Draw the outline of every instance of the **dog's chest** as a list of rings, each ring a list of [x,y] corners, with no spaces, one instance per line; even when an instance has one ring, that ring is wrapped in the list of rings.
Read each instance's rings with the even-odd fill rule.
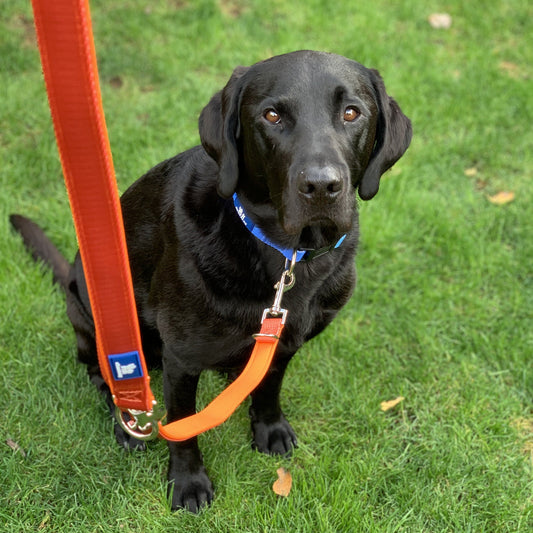
[[[215,296],[210,293],[196,291],[195,295],[183,289],[180,306],[161,306],[158,323],[162,340],[180,360],[182,364],[197,370],[206,369],[232,369],[241,367],[247,361],[254,343],[253,334],[260,332],[262,313],[273,304],[275,291],[271,283],[254,291],[237,290]],[[350,287],[346,285],[333,299],[334,285],[330,280],[320,281],[309,279],[301,274],[294,287],[283,295],[282,307],[287,310],[287,321],[281,337],[278,353],[293,354],[308,340],[317,334],[331,322],[343,302],[349,297]]]

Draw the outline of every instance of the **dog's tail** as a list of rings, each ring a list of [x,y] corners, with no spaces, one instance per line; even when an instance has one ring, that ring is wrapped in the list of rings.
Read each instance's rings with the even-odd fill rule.
[[[27,249],[31,252],[33,259],[37,262],[41,261],[52,270],[55,282],[65,289],[68,283],[68,278],[71,265],[37,224],[22,215],[12,214],[10,217],[10,221],[15,230],[20,234]]]

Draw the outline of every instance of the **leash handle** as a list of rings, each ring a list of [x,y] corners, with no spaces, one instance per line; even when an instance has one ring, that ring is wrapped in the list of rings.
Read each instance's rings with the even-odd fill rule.
[[[122,408],[152,410],[154,399],[149,386],[149,378],[143,356],[120,205],[99,87],[99,82],[88,0],[32,0],[42,64],[59,152],[81,254],[95,325],[99,364],[103,377],[111,389],[116,404]]]

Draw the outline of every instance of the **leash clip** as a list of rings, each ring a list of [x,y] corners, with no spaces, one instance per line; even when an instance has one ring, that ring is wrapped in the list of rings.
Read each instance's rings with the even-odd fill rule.
[[[165,416],[165,410],[158,403],[154,401],[152,410],[146,411],[131,409],[122,410],[119,406],[115,406],[115,417],[119,425],[130,435],[139,440],[146,441],[153,440],[158,436],[159,430],[158,422]]]
[[[287,312],[286,310],[281,308],[281,301],[284,293],[291,289],[294,285],[296,280],[294,272],[294,268],[297,261],[297,250],[294,250],[291,260],[285,259],[285,266],[279,282],[274,286],[276,292],[273,304],[270,308],[264,310],[262,322],[268,315],[277,316],[282,315],[282,323],[284,323],[286,318]]]

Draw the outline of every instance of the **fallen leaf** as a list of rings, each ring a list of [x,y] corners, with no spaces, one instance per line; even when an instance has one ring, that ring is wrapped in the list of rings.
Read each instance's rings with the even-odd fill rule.
[[[477,175],[478,171],[476,167],[470,167],[472,168],[465,169],[464,174],[469,177],[473,177],[473,176]]]
[[[285,497],[289,495],[292,485],[292,477],[289,471],[282,467],[277,469],[278,479],[274,483],[272,487],[274,493],[280,496]]]
[[[430,25],[435,29],[449,29],[452,24],[452,18],[449,14],[445,13],[434,13],[428,16],[428,20]]]
[[[496,205],[503,205],[507,204],[511,202],[515,199],[515,193],[511,191],[501,191],[496,194],[487,198],[492,203]]]
[[[405,399],[402,395],[392,400],[386,401],[381,402],[380,406],[382,411],[386,412],[390,410],[396,406],[400,403]]]
[[[6,439],[6,443],[14,452],[18,452],[25,458],[27,455],[25,451],[21,448],[19,444],[14,441],[10,439]]]

